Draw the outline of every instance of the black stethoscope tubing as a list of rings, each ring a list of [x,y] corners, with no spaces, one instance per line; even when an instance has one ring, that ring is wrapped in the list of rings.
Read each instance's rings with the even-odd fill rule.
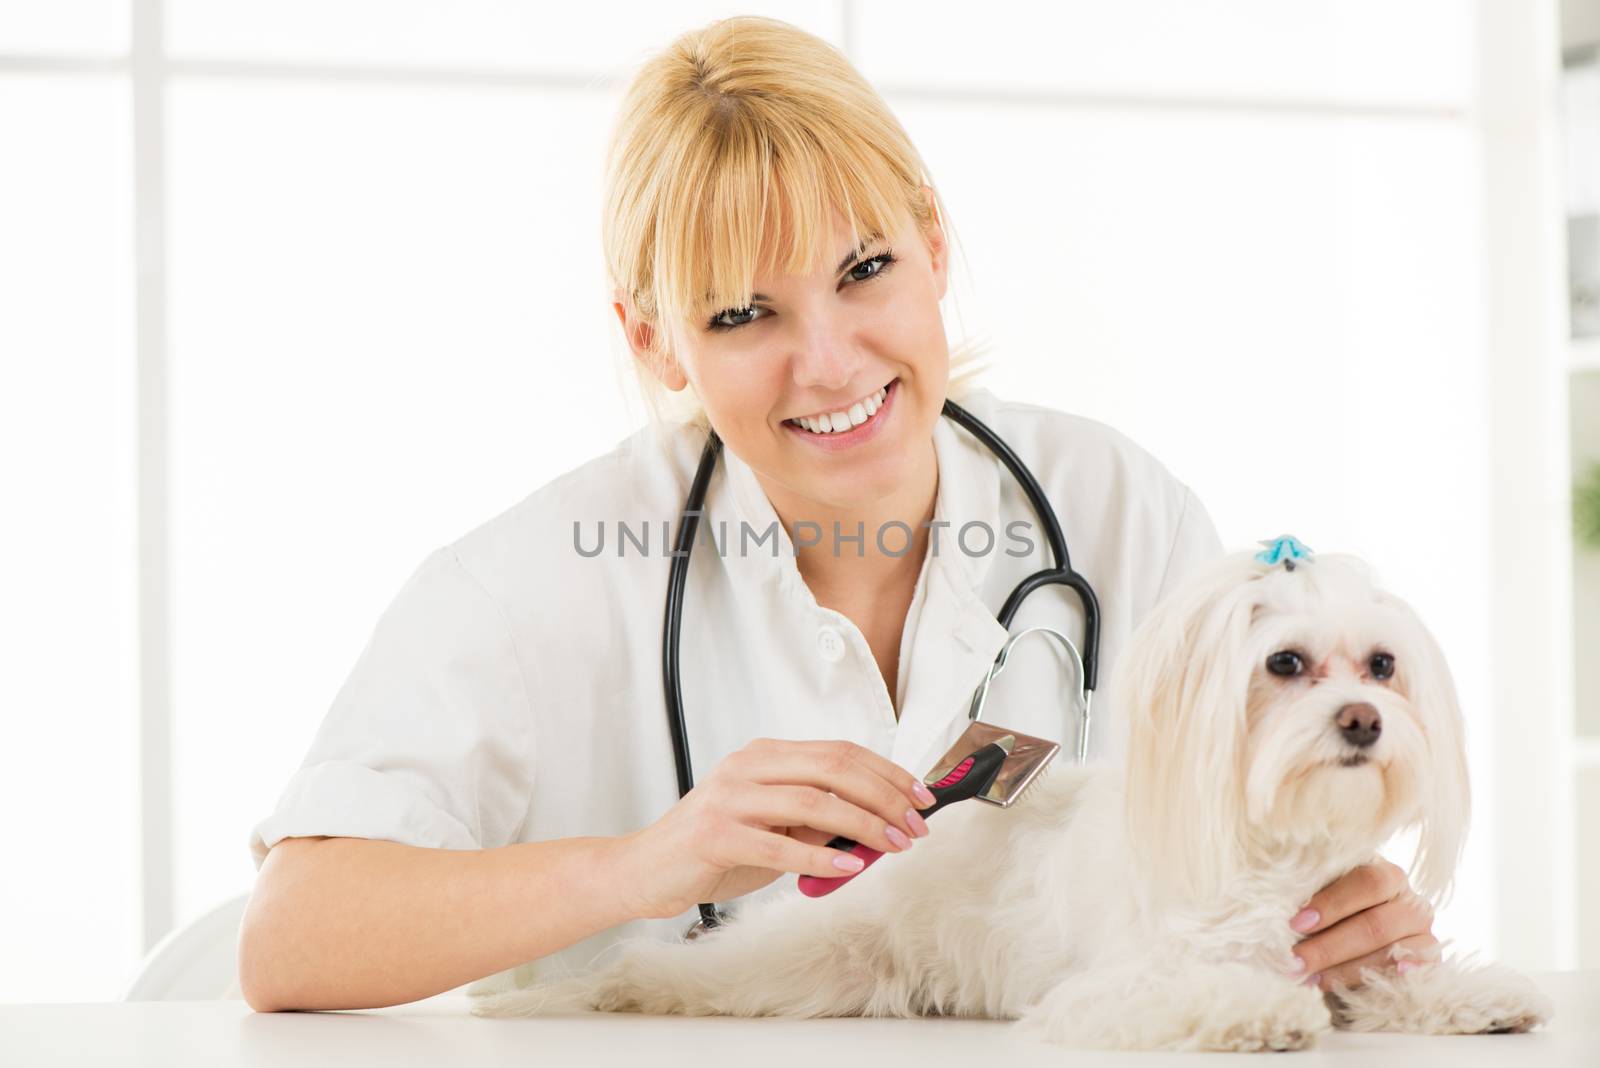
[[[1097,598],[1088,582],[1071,568],[1067,544],[1054,511],[1032,473],[1008,445],[982,421],[948,398],[942,412],[976,437],[997,456],[1023,488],[1043,526],[1056,564],[1026,577],[1012,591],[995,618],[1007,630],[1026,597],[1041,586],[1064,584],[1078,594],[1084,610],[1083,690],[1094,691],[1097,677],[1100,614]],[[680,517],[668,581],[663,640],[663,683],[680,799],[694,787],[682,701],[679,659],[683,599],[690,554],[703,510],[705,494],[723,443],[713,429],[709,434]],[[705,928],[715,928],[723,922],[712,903],[698,905]]]

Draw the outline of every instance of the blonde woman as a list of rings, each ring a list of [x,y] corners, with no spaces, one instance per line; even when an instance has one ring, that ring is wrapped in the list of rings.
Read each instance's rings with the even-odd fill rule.
[[[618,324],[659,413],[649,426],[424,559],[384,614],[273,813],[254,828],[251,847],[260,874],[239,939],[241,992],[256,1010],[375,1007],[412,1001],[492,976],[475,991],[532,983],[537,972],[579,969],[621,937],[681,938],[701,903],[790,890],[794,875],[839,876],[856,859],[824,844],[842,834],[892,856],[929,832],[920,777],[963,729],[969,700],[1007,636],[994,613],[1020,579],[1051,563],[1025,492],[984,447],[940,413],[971,347],[950,349],[940,311],[949,280],[951,222],[924,163],[884,101],[833,46],[780,21],[735,17],[683,35],[642,67],[626,94],[610,152],[602,232]],[[1102,681],[1149,607],[1221,545],[1204,507],[1158,461],[1115,430],[1091,420],[966,389],[960,400],[1024,459],[1057,509],[1075,567],[1098,591]],[[1397,867],[1375,864],[1331,884],[1296,921],[1307,973],[1356,979],[1356,968],[1387,963],[1386,947],[1435,942]],[[694,788],[681,798],[665,711],[661,649],[669,544],[710,430],[725,444],[706,488],[702,539],[688,569],[679,661]],[[1012,659],[985,718],[1040,737],[1071,739],[1077,716],[1058,657],[1039,651]],[[1012,627],[1046,623],[1082,635],[1082,608],[1069,591],[1051,586],[1031,595]],[[1090,757],[1116,757],[1115,695],[1102,688]]]

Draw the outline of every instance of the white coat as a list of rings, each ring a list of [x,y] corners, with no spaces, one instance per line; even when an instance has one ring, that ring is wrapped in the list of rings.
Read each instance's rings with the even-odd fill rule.
[[[661,676],[663,609],[669,564],[663,529],[674,529],[705,438],[688,426],[647,427],[424,559],[383,615],[272,814],[253,828],[250,850],[258,869],[271,846],[286,836],[350,836],[447,849],[485,849],[561,837],[628,834],[654,821],[678,799]],[[691,559],[682,626],[682,692],[696,777],[754,738],[849,739],[922,776],[964,729],[969,701],[1008,635],[993,617],[1019,579],[1050,564],[1048,545],[1020,486],[981,443],[945,418],[936,424],[938,546],[925,557],[903,634],[896,710],[863,634],[845,616],[819,605],[798,573],[788,532],[740,551],[741,521],[758,534],[778,520],[751,469],[726,447],[708,489],[702,536]],[[1111,673],[1131,631],[1163,593],[1223,547],[1200,501],[1145,450],[1097,421],[974,391],[959,401],[994,429],[1034,472],[1059,517],[1073,563],[1098,593],[1103,627],[1090,759],[1121,756]],[[1076,727],[1069,668],[1052,643],[1021,643],[993,688],[984,720],[1064,743],[1059,760],[1071,760]],[[633,921],[551,956],[558,970],[582,966],[620,937],[677,937],[697,916],[692,910],[673,920]],[[1012,628],[1048,623],[1081,641],[1083,617],[1074,593],[1048,586],[1030,595]],[[1019,558],[1007,528],[1015,520],[1030,523],[1031,554]],[[619,521],[648,532],[647,553],[616,534]],[[997,537],[987,554],[982,528],[959,529],[978,520]],[[760,893],[793,887],[788,875]],[[604,551],[593,552],[604,520]]]

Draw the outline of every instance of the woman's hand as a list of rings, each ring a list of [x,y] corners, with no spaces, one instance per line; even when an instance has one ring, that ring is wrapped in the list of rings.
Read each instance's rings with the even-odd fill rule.
[[[699,903],[727,900],[759,889],[787,872],[834,878],[860,870],[859,859],[822,844],[839,834],[887,854],[910,848],[910,839],[927,834],[927,826],[917,811],[935,803],[925,786],[909,772],[864,747],[846,741],[793,741],[758,739],[729,755],[657,822],[619,840],[619,871],[631,890],[634,916],[671,918]],[[836,866],[835,858],[846,858],[847,866]]]
[[[1298,943],[1293,953],[1305,964],[1300,970],[1323,991],[1330,990],[1334,979],[1351,986],[1360,986],[1360,968],[1397,967],[1390,954],[1391,946],[1402,946],[1424,960],[1438,959],[1438,941],[1431,932],[1433,911],[1426,901],[1412,891],[1402,868],[1384,859],[1357,867],[1320,890],[1290,922],[1291,928],[1309,936]],[[1402,972],[1412,964],[1403,960],[1397,965]]]

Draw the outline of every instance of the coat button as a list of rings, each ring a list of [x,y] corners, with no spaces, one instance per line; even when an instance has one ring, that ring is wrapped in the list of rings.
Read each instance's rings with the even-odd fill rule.
[[[846,651],[846,644],[844,638],[837,629],[830,627],[824,627],[819,630],[817,642],[819,652],[824,659],[830,662],[836,662],[842,659]]]

